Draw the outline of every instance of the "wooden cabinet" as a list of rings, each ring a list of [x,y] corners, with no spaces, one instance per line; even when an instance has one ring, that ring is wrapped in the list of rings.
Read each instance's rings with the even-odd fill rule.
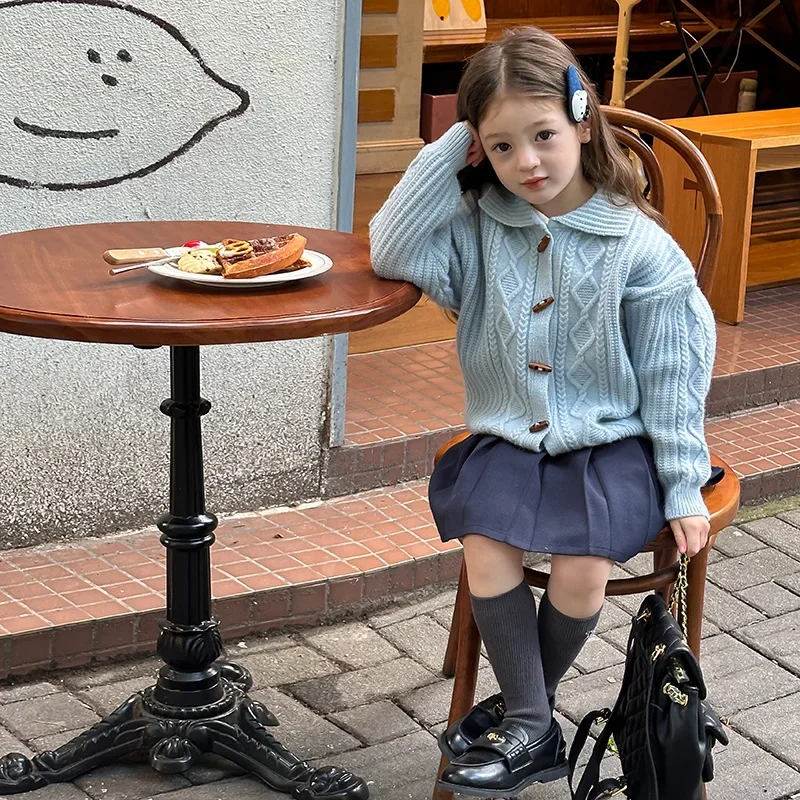
[[[800,108],[785,109],[667,120],[696,144],[707,159],[719,183],[724,215],[720,259],[712,282],[707,291],[709,301],[719,320],[734,324],[743,321],[745,293],[748,288],[784,283],[800,279],[800,225],[796,203],[781,208],[780,200],[770,209],[757,213],[755,230],[753,224],[753,209],[757,174],[800,167]],[[675,236],[691,258],[696,258],[699,249],[704,213],[702,202],[686,170],[672,152],[656,143],[656,153],[661,163],[665,179],[666,213]]]

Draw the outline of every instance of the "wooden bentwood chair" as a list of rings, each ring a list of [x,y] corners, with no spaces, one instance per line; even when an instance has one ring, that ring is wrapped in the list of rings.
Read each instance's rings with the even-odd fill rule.
[[[664,178],[654,151],[629,128],[649,134],[678,152],[692,173],[703,200],[706,213],[705,233],[696,268],[699,286],[703,289],[708,285],[719,254],[722,216],[721,202],[716,181],[703,155],[684,135],[656,119],[628,109],[603,107],[602,111],[610,122],[619,142],[637,154],[642,161],[649,183],[649,202],[660,211],[664,209]],[[474,703],[481,641],[472,613],[466,568],[462,563],[452,624],[443,666],[444,675],[455,678],[448,723],[464,716]],[[739,508],[740,488],[738,478],[724,461],[712,452],[711,463],[725,469],[724,477],[715,485],[702,491],[710,516],[710,534],[707,546],[690,561],[688,571],[688,643],[698,658],[700,653],[707,559],[718,533],[732,522]],[[678,553],[670,527],[666,526],[645,550],[653,553],[653,572],[645,575],[608,581],[606,596],[632,594],[647,591],[659,591],[667,601],[678,572]],[[525,567],[525,579],[528,584],[543,589],[547,585],[548,573]],[[451,447],[470,435],[464,432],[442,446],[436,455],[435,462]],[[451,800],[452,793],[435,788],[432,800]],[[442,758],[439,771],[440,776],[448,762]]]

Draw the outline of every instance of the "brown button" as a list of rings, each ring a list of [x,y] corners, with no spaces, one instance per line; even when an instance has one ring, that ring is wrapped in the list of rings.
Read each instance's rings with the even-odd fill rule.
[[[529,429],[531,433],[536,433],[541,431],[545,429],[549,426],[549,421],[545,420],[542,420],[531,426]]]
[[[529,362],[529,368],[533,370],[541,372],[548,373],[552,372],[552,368],[548,365],[537,362]]]
[[[547,248],[552,238],[548,235],[545,235],[541,240],[537,248],[537,252],[542,253]]]
[[[532,311],[535,313],[542,311],[549,307],[554,301],[554,297],[547,297],[532,307]]]

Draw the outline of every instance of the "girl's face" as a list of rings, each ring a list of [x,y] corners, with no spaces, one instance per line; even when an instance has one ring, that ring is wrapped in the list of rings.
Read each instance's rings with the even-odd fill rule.
[[[484,151],[502,184],[511,192],[527,201],[548,217],[568,213],[583,204],[594,191],[585,179],[581,166],[581,145],[590,140],[591,133],[588,121],[575,126],[567,117],[561,102],[555,99],[508,93],[499,96],[488,107],[478,129]]]

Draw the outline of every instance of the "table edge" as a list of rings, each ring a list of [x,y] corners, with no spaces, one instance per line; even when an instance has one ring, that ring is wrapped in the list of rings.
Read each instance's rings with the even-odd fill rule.
[[[379,325],[405,313],[419,301],[422,291],[412,283],[398,282],[398,287],[379,301],[330,312],[279,318],[252,317],[223,321],[137,322],[58,315],[42,316],[28,311],[0,306],[0,333],[23,336],[103,344],[120,344],[152,346],[171,346],[248,343],[297,339],[361,330]]]

